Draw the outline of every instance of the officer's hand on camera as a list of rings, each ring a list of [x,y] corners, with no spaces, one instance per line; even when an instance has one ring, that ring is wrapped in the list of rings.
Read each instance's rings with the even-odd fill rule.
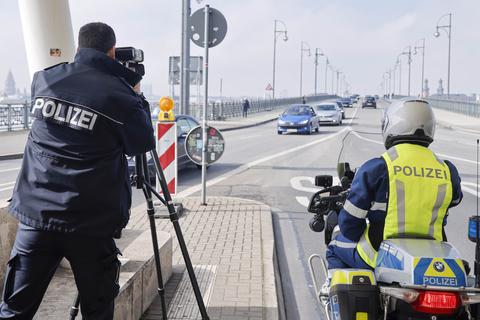
[[[136,93],[140,94],[142,93],[141,90],[140,82],[136,84],[133,88]]]

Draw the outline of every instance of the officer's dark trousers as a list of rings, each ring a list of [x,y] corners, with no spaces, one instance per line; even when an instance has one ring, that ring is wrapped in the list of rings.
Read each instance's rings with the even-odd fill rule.
[[[40,304],[47,288],[62,258],[68,259],[71,264],[76,283],[80,293],[81,309],[83,319],[113,319],[114,299],[119,290],[118,281],[120,266],[117,256],[118,250],[112,238],[97,238],[38,230],[20,224],[9,262],[5,279],[3,301],[0,307],[0,319],[32,319]],[[68,318],[69,310],[65,310],[65,318]],[[73,297],[67,297],[73,301]],[[66,297],[59,297],[60,300]]]

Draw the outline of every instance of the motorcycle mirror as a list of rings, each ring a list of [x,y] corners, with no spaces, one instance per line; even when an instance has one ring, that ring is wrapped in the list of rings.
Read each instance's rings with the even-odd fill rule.
[[[320,187],[325,187],[323,188],[331,187],[333,184],[333,176],[329,175],[317,175],[315,178],[315,186]]]

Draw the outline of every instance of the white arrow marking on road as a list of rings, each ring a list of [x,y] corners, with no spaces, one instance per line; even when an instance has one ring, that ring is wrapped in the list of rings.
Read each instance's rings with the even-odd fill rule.
[[[307,192],[312,194],[319,191],[321,189],[317,187],[309,187],[305,186],[300,182],[305,181],[306,181],[311,184],[314,185],[314,178],[309,176],[299,176],[291,178],[290,183],[293,189],[304,192]],[[296,196],[296,199],[299,204],[303,206],[308,208],[309,202],[310,202],[309,197],[303,196]],[[333,179],[333,185],[335,185],[339,184],[339,180],[336,176]]]
[[[309,198],[302,196],[297,196],[296,199],[299,204],[307,208],[308,208],[309,204],[310,203]]]
[[[313,177],[305,176],[299,176],[291,178],[290,183],[292,187],[296,190],[301,191],[312,193],[314,193],[320,190],[319,188],[315,187],[306,187],[302,185],[301,181],[306,181],[310,183],[312,185],[314,185],[314,179]]]

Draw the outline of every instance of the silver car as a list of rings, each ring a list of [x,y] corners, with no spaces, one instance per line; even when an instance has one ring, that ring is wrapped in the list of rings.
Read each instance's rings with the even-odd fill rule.
[[[314,109],[317,115],[319,122],[320,123],[340,125],[342,124],[342,112],[341,110],[335,102],[331,102],[333,103],[323,103],[315,106]]]

